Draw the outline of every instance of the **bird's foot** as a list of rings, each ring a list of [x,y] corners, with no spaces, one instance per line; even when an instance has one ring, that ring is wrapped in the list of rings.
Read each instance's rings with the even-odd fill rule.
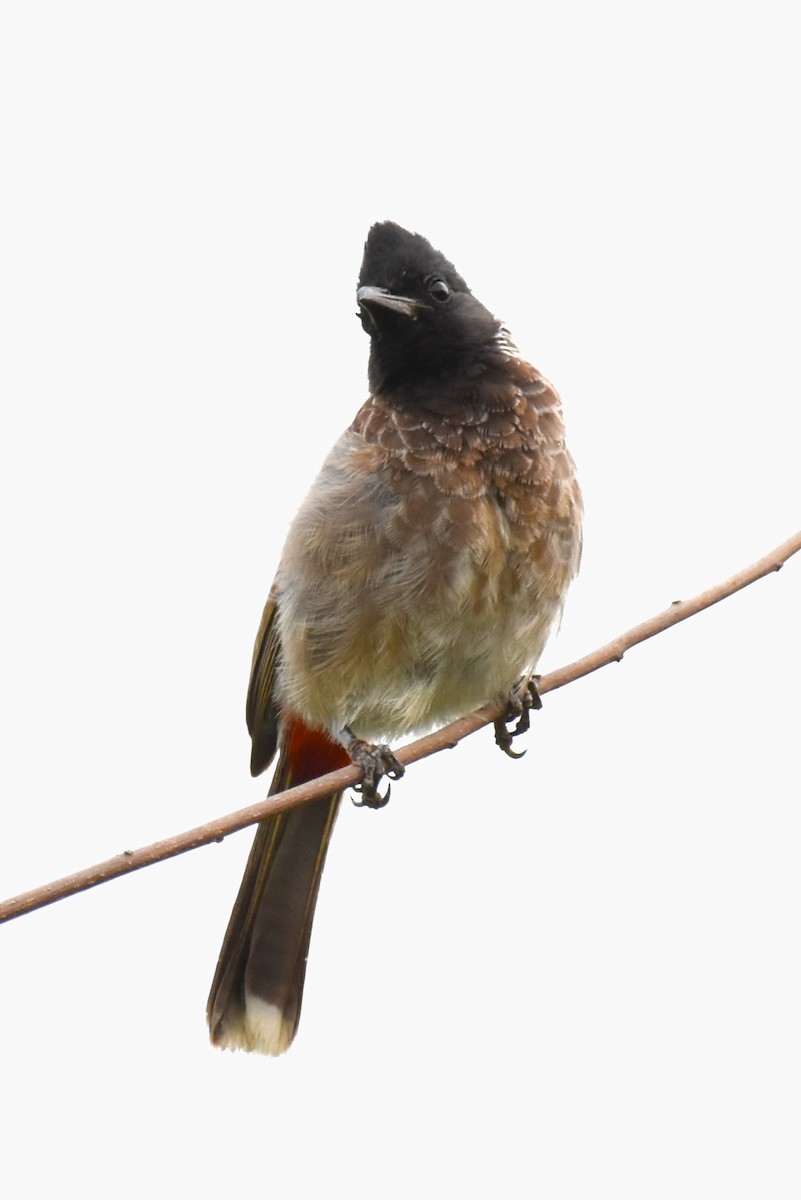
[[[354,789],[360,796],[352,802],[358,807],[382,808],[389,802],[391,791],[389,783],[384,794],[379,793],[379,783],[384,776],[392,780],[398,780],[405,774],[405,768],[388,745],[370,743],[355,737],[346,727],[344,740],[345,747],[353,762],[363,770],[364,777],[361,783],[354,785]]]
[[[510,758],[521,759],[527,751],[515,752],[512,748],[512,743],[514,738],[527,732],[530,727],[530,711],[542,709],[542,702],[536,686],[537,676],[523,676],[513,686],[510,692],[507,708],[502,718],[497,719],[494,723],[495,742]],[[508,727],[511,722],[515,722],[513,729]]]

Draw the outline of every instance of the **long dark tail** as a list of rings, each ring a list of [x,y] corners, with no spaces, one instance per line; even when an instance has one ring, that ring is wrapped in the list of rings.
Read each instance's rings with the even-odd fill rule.
[[[223,942],[206,1009],[211,1039],[215,1045],[276,1055],[285,1051],[293,1040],[299,1020],[312,923],[323,865],[341,799],[341,794],[285,812],[260,823]],[[295,721],[282,748],[269,793],[273,794],[349,764],[347,752],[322,734]]]

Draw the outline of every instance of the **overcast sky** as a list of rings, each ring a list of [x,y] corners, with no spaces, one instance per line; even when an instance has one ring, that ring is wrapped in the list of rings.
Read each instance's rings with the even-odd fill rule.
[[[373,220],[395,218],[439,246],[560,392],[587,509],[583,568],[541,669],[559,666],[759,557],[800,527],[798,351],[799,297],[798,40],[787,5],[716,3],[493,6],[343,4],[329,8],[157,2],[5,5],[0,16],[0,202],[2,605],[1,894],[12,894],[262,798],[267,782],[250,780],[244,706],[252,642],[288,524],[327,449],[366,397],[367,340],[353,314],[363,240]],[[801,818],[797,756],[801,561],[627,655],[623,662],[547,698],[520,764],[501,757],[487,732],[409,772],[382,813],[343,808],[322,886],[298,1041],[282,1060],[219,1053],[208,1046],[203,1006],[250,840],[249,832],[18,920],[1,928],[3,1165],[14,1197],[238,1194],[371,1197],[795,1197],[799,1194]]]

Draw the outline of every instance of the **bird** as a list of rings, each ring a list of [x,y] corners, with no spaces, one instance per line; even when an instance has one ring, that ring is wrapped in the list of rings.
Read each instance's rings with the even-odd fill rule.
[[[291,525],[257,634],[246,706],[253,776],[261,774],[278,754],[271,795],[355,762],[364,771],[357,802],[378,809],[403,770],[390,744],[491,703],[505,710],[494,731],[499,747],[516,758],[511,741],[528,728],[530,709],[540,707],[534,672],[547,638],[560,620],[569,584],[578,571],[582,540],[582,498],[565,436],[560,398],[548,381],[522,357],[504,324],[477,299],[451,262],[422,235],[382,220],[369,229],[356,291],[357,315],[370,339],[367,400],[332,448]],[[272,816],[260,822],[221,949],[206,1009],[212,1044],[277,1056],[288,1049],[298,1027],[314,912],[325,858],[342,797],[339,793]]]

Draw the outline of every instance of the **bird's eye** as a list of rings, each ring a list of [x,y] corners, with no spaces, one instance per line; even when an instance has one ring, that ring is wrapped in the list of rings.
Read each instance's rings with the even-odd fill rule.
[[[429,295],[438,302],[443,303],[449,299],[450,294],[450,290],[445,281],[438,277],[433,277],[427,284]]]

